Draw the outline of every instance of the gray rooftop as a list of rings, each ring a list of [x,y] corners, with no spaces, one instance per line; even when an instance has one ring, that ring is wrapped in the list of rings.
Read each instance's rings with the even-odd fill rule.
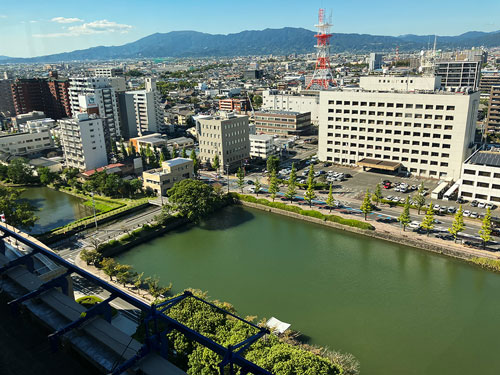
[[[167,161],[166,162],[170,167],[182,164],[188,162],[192,161],[191,159],[187,158],[178,157]]]
[[[471,156],[471,157],[468,162],[471,164],[482,165],[489,166],[500,167],[500,152],[492,152],[480,151]]]

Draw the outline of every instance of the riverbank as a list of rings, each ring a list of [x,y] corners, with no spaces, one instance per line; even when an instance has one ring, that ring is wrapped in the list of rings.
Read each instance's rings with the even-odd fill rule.
[[[242,205],[281,215],[330,227],[392,242],[405,245],[432,252],[449,256],[460,259],[465,260],[474,264],[479,264],[470,260],[474,258],[484,258],[496,260],[500,259],[500,256],[484,250],[467,248],[460,244],[452,243],[443,243],[442,240],[431,237],[424,236],[412,231],[405,231],[396,228],[389,224],[378,222],[374,220],[368,221],[376,230],[365,230],[309,216],[302,215],[298,213],[267,206],[256,203],[239,200]],[[336,212],[335,214],[347,220],[353,218],[348,215]],[[315,210],[324,214],[328,214],[328,210],[315,208]],[[300,206],[288,203],[286,204],[300,208]],[[265,197],[263,198],[269,201],[270,200]]]

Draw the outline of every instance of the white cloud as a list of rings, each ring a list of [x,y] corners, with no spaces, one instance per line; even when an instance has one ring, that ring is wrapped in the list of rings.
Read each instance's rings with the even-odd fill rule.
[[[71,18],[59,17],[55,17],[51,19],[52,22],[63,23],[63,24],[79,22],[83,22],[84,21],[78,18]]]
[[[0,18],[7,18],[7,15],[1,14],[0,13]]]
[[[112,21],[104,20],[95,21],[68,27],[66,32],[43,34],[33,34],[34,37],[45,38],[51,38],[73,36],[90,35],[94,34],[113,33],[117,32],[120,33],[127,33],[132,27],[131,25],[121,24]]]

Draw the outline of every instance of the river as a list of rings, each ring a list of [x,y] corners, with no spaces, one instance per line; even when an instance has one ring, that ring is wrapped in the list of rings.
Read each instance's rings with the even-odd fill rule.
[[[67,224],[78,219],[91,215],[93,212],[92,208],[83,205],[83,201],[81,198],[45,187],[29,187],[24,189],[21,198],[26,199],[39,210],[35,213],[39,218],[33,227],[28,233],[32,234],[42,233],[47,231]]]
[[[439,375],[474,374],[500,374],[500,358],[496,347],[500,322],[500,276],[458,260],[399,245],[256,210],[233,206],[222,210],[200,225],[175,231],[133,249],[118,257],[118,262],[133,265],[136,271],[159,276],[163,284],[173,283],[175,293],[189,287],[208,291],[210,297],[232,303],[241,316],[250,315],[269,318],[273,316],[292,324],[292,329],[302,332],[311,343],[354,354],[361,363],[361,374],[378,375],[398,374]]]

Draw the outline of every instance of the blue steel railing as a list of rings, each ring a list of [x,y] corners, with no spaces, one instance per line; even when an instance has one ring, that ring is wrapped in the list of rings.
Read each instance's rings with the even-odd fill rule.
[[[61,287],[63,291],[68,289],[67,276],[74,273],[88,280],[106,290],[111,294],[109,298],[87,310],[85,314],[75,321],[48,336],[53,348],[58,348],[58,338],[76,328],[95,315],[103,315],[106,320],[110,321],[111,317],[109,304],[114,298],[119,298],[142,311],[145,317],[143,323],[145,327],[146,337],[145,342],[137,353],[133,357],[117,366],[110,374],[115,375],[122,374],[151,352],[157,352],[166,359],[168,354],[168,344],[167,333],[175,330],[181,333],[188,339],[195,341],[216,353],[224,359],[219,363],[220,375],[224,374],[227,366],[231,375],[235,374],[235,365],[240,366],[240,374],[272,375],[270,372],[245,359],[242,353],[263,336],[269,333],[268,329],[257,326],[229,312],[186,291],[181,295],[168,300],[156,305],[149,305],[88,272],[78,267],[20,234],[1,225],[0,230],[0,252],[5,253],[5,238],[10,237],[30,247],[32,252],[9,262],[0,268],[0,276],[9,269],[24,264],[31,272],[33,267],[32,255],[43,254],[52,261],[68,269],[65,273],[43,284],[38,288],[8,303],[16,310],[19,304],[55,287]],[[237,344],[232,346],[225,347],[174,319],[166,315],[166,311],[182,301],[191,298],[210,306],[220,312],[231,316],[255,328],[257,333]],[[166,328],[160,331],[158,322],[162,322]]]

